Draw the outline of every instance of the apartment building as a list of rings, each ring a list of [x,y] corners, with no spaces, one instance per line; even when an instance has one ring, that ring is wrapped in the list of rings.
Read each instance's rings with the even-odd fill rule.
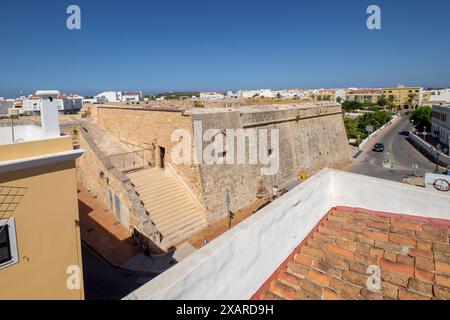
[[[58,111],[61,113],[74,113],[80,111],[82,107],[82,103],[83,97],[75,94],[62,94],[58,91],[54,90],[39,90],[33,94],[23,100],[23,109],[24,113],[31,114],[37,114],[41,112],[44,101],[43,97],[47,97],[52,99],[57,103]]]
[[[423,104],[423,98],[424,98],[423,94],[424,90],[420,87],[408,87],[400,85],[400,86],[392,88],[383,88],[382,93],[388,98],[393,97],[395,105],[399,108],[405,109],[416,108]],[[414,99],[410,99],[411,95],[414,95]]]
[[[350,101],[355,101],[363,103],[376,103],[381,96],[382,96],[382,92],[381,90],[373,89],[358,89],[356,90],[349,90],[346,95],[346,99]]]
[[[107,91],[99,94],[94,97],[95,101],[98,103],[108,103],[129,102],[137,102],[142,101],[142,96],[143,98],[142,92],[138,91],[133,92],[111,91]]]
[[[122,102],[137,102],[142,101],[142,92],[138,91],[140,92],[122,92],[121,97]]]
[[[336,101],[336,90],[322,89],[321,89],[314,93],[313,97],[315,101]]]
[[[239,90],[237,93],[238,97],[241,98],[252,98],[256,97],[269,98],[273,98],[276,96],[272,90],[270,89],[260,89],[256,90]]]
[[[112,103],[117,102],[121,102],[121,92],[109,91],[104,92],[100,93],[94,97],[97,103],[106,103],[110,102]]]
[[[442,89],[430,90],[430,93],[429,102],[434,103],[441,102],[445,102],[450,103],[450,88],[446,88],[448,89]]]
[[[0,128],[0,300],[17,299],[50,299],[79,300],[84,298],[82,271],[76,179],[76,168],[75,159],[84,153],[81,149],[73,150],[71,136],[60,136],[58,113],[58,103],[54,100],[50,101],[51,93],[48,97],[41,96],[42,105],[41,126],[29,125]]]
[[[200,100],[204,101],[211,100],[221,100],[225,98],[225,97],[222,93],[216,92],[201,92],[200,95]]]
[[[448,147],[450,146],[450,104],[445,105],[433,105],[432,110],[432,124],[431,133],[433,137],[439,139],[440,143]]]

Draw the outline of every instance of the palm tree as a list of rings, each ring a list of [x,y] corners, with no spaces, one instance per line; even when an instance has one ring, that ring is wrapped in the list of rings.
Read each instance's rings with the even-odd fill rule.
[[[418,95],[412,92],[410,93],[409,93],[407,97],[408,99],[409,108],[412,109],[414,102],[416,102],[417,96]]]
[[[394,107],[396,98],[395,97],[394,95],[389,95],[388,99],[389,109],[390,107],[390,112],[392,112]]]

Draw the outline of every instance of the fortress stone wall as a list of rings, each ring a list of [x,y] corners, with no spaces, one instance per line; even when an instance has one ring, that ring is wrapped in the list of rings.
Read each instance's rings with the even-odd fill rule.
[[[270,192],[273,185],[277,185],[280,189],[296,181],[302,169],[310,174],[324,167],[335,167],[351,158],[340,105],[332,102],[318,102],[313,104],[291,105],[253,106],[230,108],[205,109],[199,108],[186,110],[165,108],[133,107],[97,105],[93,116],[99,125],[125,143],[141,148],[151,149],[154,154],[155,164],[159,161],[159,147],[165,147],[167,166],[173,168],[203,206],[208,220],[212,221],[227,215],[227,206],[226,195],[228,189],[231,197],[230,208],[233,212],[255,201],[257,193]],[[179,143],[170,139],[175,129],[184,128],[193,136],[195,123],[201,123],[203,131],[210,129],[218,129],[226,137],[226,129],[241,129],[247,133],[253,130],[279,129],[279,169],[274,175],[263,175],[260,169],[265,165],[257,164],[191,164],[181,165],[172,163],[171,155],[173,147]],[[250,148],[255,146],[246,147],[247,160]],[[211,142],[203,142],[204,149]]]

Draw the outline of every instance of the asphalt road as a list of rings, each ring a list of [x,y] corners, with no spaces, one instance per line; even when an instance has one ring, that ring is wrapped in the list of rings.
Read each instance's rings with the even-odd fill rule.
[[[347,171],[400,182],[405,178],[412,175],[414,171],[413,164],[417,164],[418,168],[415,175],[423,176],[426,172],[434,172],[435,168],[435,164],[433,163],[414,148],[400,132],[405,131],[409,131],[412,127],[407,116],[401,116],[401,117],[370,140],[362,152],[346,170]],[[386,156],[387,151],[391,153],[391,162],[394,164],[392,169],[383,168],[381,165]],[[377,141],[385,145],[385,152],[374,152],[370,150]]]
[[[85,291],[85,296],[86,300],[119,300],[152,279],[158,275],[156,274],[144,274],[146,275],[124,271],[111,265],[106,262],[84,244],[82,244],[83,267],[83,271]]]

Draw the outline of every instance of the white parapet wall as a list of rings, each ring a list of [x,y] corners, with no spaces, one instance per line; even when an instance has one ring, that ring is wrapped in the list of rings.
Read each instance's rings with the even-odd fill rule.
[[[429,218],[450,219],[450,202],[448,196],[414,186],[328,169],[323,170],[207,245],[129,295],[124,299],[249,299],[301,243],[321,220],[333,207],[342,206],[361,208],[389,213],[416,215]]]
[[[450,221],[450,201],[448,193],[431,190],[402,183],[344,172],[332,170],[333,182],[333,206],[344,206],[348,207],[361,208],[374,211],[398,214],[403,214],[428,218],[445,219]]]
[[[330,209],[332,205],[332,185],[330,172],[326,170],[319,173],[241,223],[193,254],[183,260],[164,273],[126,297],[126,299],[248,299],[258,290],[261,285],[284,261]]]

